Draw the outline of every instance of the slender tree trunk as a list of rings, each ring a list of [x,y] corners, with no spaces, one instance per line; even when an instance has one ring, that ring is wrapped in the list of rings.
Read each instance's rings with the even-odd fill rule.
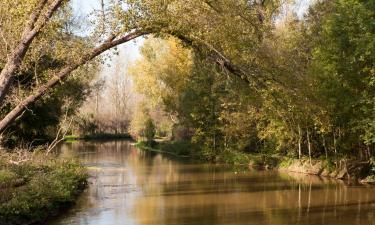
[[[19,116],[22,114],[22,113],[29,105],[33,103],[46,93],[50,89],[59,83],[63,79],[80,66],[85,64],[89,61],[96,57],[107,50],[112,48],[120,44],[127,42],[136,38],[143,35],[148,34],[145,32],[135,31],[121,38],[114,40],[116,38],[113,36],[110,38],[101,45],[94,49],[89,53],[85,55],[79,60],[75,63],[67,66],[62,69],[56,74],[45,84],[35,90],[35,92],[23,100],[4,117],[0,122],[0,133],[2,133],[6,128],[9,125]]]
[[[298,141],[298,154],[300,160],[302,156],[302,131],[300,126],[298,123],[298,136],[299,134]]]
[[[323,147],[325,152],[325,156],[327,160],[328,158],[328,151],[326,146],[326,142],[324,134],[322,134]]]
[[[63,0],[56,0],[51,3],[45,13],[42,16],[41,14],[46,5],[48,1],[46,0],[40,0],[33,12],[30,16],[29,20],[25,27],[18,45],[16,47],[10,54],[9,58],[5,64],[0,74],[0,107],[9,91],[11,85],[13,81],[15,73],[18,71],[27,52],[32,42],[36,36],[49,20],[57,9],[61,6]]]
[[[311,145],[310,136],[310,132],[308,128],[307,131],[307,135],[308,149],[309,156],[310,166],[312,163],[312,155],[311,157],[312,153]]]
[[[337,143],[336,132],[334,128],[333,133],[333,137],[334,151],[336,157],[337,154]]]
[[[216,153],[216,126],[215,111],[215,106],[214,102],[212,107],[214,123],[213,143],[214,152]]]

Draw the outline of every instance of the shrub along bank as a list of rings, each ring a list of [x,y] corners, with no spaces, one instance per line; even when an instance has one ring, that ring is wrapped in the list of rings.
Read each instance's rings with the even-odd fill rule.
[[[35,154],[26,160],[16,162],[12,161],[12,155],[4,153],[0,153],[0,224],[5,225],[30,224],[42,222],[47,218],[56,214],[60,211],[73,203],[80,192],[86,187],[88,175],[83,167],[77,162],[70,160],[55,159],[51,157],[46,157],[45,154]]]
[[[68,141],[84,140],[88,140],[86,141],[93,140],[107,140],[126,139],[132,139],[131,135],[126,133],[120,133],[116,134],[112,133],[98,133],[96,134],[78,135],[71,135],[65,136],[64,140],[70,142]]]

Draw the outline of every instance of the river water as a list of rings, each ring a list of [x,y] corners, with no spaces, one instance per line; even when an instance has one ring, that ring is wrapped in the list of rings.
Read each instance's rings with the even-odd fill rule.
[[[69,144],[64,144],[61,149],[63,157],[77,157],[88,167],[91,176],[89,187],[82,195],[75,206],[63,215],[50,223],[52,225],[246,225],[291,225],[295,224],[306,225],[328,224],[333,225],[375,225],[375,189],[369,186],[349,185],[337,180],[325,180],[314,176],[250,170],[221,165],[214,165],[188,162],[138,150],[128,141],[119,141],[115,142],[80,142]]]

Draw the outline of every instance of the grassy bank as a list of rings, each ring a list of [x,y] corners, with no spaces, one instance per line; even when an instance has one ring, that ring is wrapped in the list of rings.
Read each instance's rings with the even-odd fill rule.
[[[102,133],[98,133],[98,134],[80,135],[69,135],[64,138],[65,141],[85,140],[103,140],[120,139],[132,139],[131,135],[129,134],[120,134]]]
[[[188,142],[171,142],[167,141],[155,142],[150,143],[143,141],[139,141],[134,145],[138,148],[144,150],[166,154],[171,155],[177,157],[183,157],[196,158],[193,153],[194,151],[195,146]]]
[[[250,154],[242,152],[225,150],[220,152],[214,153],[200,149],[200,146],[191,143],[187,141],[162,141],[149,143],[142,141],[137,142],[135,146],[143,150],[162,153],[171,155],[179,157],[188,157],[194,160],[199,161],[237,165],[250,165],[256,167],[275,168],[279,163],[279,158],[276,156],[271,156],[264,154]]]
[[[36,154],[32,156],[25,162],[12,162],[12,155],[0,152],[0,225],[6,225],[29,224],[41,222],[47,218],[56,214],[60,211],[73,203],[80,192],[86,187],[88,175],[83,167],[78,162],[67,160],[58,160],[51,157],[47,157],[43,154]]]

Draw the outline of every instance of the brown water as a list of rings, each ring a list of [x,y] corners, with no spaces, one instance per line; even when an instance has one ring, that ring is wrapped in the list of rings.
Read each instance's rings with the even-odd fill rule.
[[[79,200],[75,207],[50,224],[57,225],[155,225],[286,225],[298,224],[305,225],[331,224],[336,225],[354,225],[365,224],[375,225],[375,188],[363,186],[351,186],[335,180],[322,180],[317,177],[294,174],[283,174],[275,172],[252,171],[220,165],[213,165],[183,162],[157,154],[152,154],[140,151],[135,148],[127,140],[118,142],[92,143],[94,142],[66,144],[62,147],[62,156],[77,156],[89,169],[91,175],[89,187]]]

